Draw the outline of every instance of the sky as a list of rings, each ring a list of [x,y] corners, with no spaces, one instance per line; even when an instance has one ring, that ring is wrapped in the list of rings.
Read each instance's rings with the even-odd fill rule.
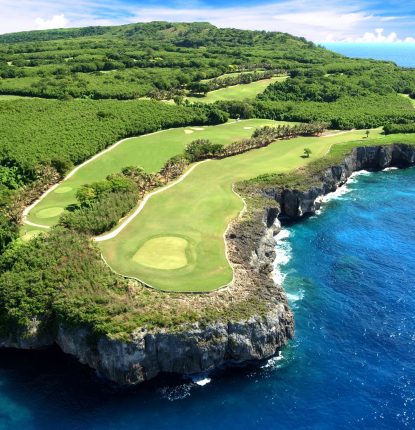
[[[157,20],[190,22],[195,21],[207,21],[219,27],[229,27],[254,30],[281,31],[304,37],[318,43],[341,41],[352,42],[380,42],[415,43],[415,0],[270,0],[266,1],[258,0],[249,1],[245,0],[118,0],[0,0],[0,34],[28,30],[97,25],[116,25],[137,22],[147,22]]]

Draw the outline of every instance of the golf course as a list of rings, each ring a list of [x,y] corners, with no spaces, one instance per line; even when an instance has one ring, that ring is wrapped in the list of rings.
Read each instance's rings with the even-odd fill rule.
[[[105,235],[97,239],[105,261],[117,273],[140,280],[149,286],[166,291],[197,292],[211,291],[226,285],[232,281],[232,270],[227,260],[224,237],[223,236],[230,221],[238,216],[244,204],[241,198],[233,192],[232,186],[235,182],[271,172],[287,172],[304,165],[314,158],[321,157],[335,144],[340,144],[363,139],[364,131],[351,131],[322,137],[302,137],[290,140],[279,140],[264,148],[255,150],[236,156],[220,160],[211,160],[199,164],[185,178],[169,188],[150,197],[137,216],[128,218],[114,233]],[[312,158],[302,157],[304,146],[312,149]],[[378,137],[381,130],[372,130],[372,137]]]
[[[262,92],[271,84],[275,82],[282,82],[288,78],[285,76],[277,76],[270,78],[257,81],[247,84],[240,84],[231,86],[208,92],[205,97],[186,97],[190,102],[209,103],[213,103],[219,101],[252,99]]]
[[[69,205],[76,203],[76,192],[81,185],[105,179],[110,173],[118,173],[125,167],[130,165],[139,166],[148,172],[157,172],[163,165],[166,160],[175,155],[182,153],[187,144],[196,139],[209,139],[218,144],[228,145],[236,140],[250,137],[254,129],[261,126],[283,124],[270,120],[251,119],[237,122],[233,121],[218,126],[196,127],[185,127],[167,130],[121,141],[79,166],[67,176],[63,182],[53,189],[38,203],[28,212],[26,220],[32,224],[36,224],[36,230],[56,225],[65,208]],[[33,231],[33,227],[28,230]]]

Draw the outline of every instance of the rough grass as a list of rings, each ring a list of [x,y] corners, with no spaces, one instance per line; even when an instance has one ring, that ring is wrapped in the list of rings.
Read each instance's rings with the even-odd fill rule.
[[[187,144],[196,139],[200,138],[209,139],[216,143],[227,145],[238,139],[250,137],[255,127],[279,124],[271,120],[263,120],[253,119],[248,121],[232,122],[218,126],[194,127],[185,127],[173,129],[129,139],[79,169],[74,175],[63,182],[45,198],[31,210],[28,216],[28,220],[37,224],[51,226],[56,225],[60,216],[56,208],[63,208],[76,202],[75,194],[81,185],[101,180],[110,174],[119,172],[125,167],[131,165],[140,166],[148,172],[155,172],[159,170],[167,159],[182,152]],[[56,216],[45,217],[45,214],[52,215],[56,209]]]
[[[250,83],[251,84],[241,84],[224,88],[210,92],[204,97],[188,97],[189,101],[193,102],[212,103],[219,101],[254,99],[257,95],[261,93],[272,83],[285,80],[288,78],[283,76],[279,76]]]
[[[114,270],[127,276],[138,278],[153,287],[167,291],[181,291],[204,292],[214,290],[232,281],[232,271],[226,258],[223,235],[230,221],[236,217],[243,207],[243,200],[232,191],[232,185],[239,181],[245,180],[269,173],[286,173],[306,165],[325,155],[332,145],[338,145],[357,140],[365,141],[363,131],[355,131],[339,135],[323,138],[300,138],[276,142],[265,148],[221,160],[210,161],[200,165],[182,182],[166,191],[152,197],[139,215],[120,233],[113,239],[100,243],[100,247],[106,260]],[[191,253],[188,264],[183,268],[175,270],[157,270],[134,262],[133,257],[139,248],[148,241],[160,236],[177,236],[185,238],[191,245]],[[301,158],[305,147],[311,148],[313,153],[309,159]],[[372,137],[380,136],[380,130],[372,131]]]

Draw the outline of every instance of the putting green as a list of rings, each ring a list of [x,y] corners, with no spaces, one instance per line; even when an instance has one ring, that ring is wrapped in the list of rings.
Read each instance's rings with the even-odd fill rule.
[[[238,100],[252,99],[262,92],[271,84],[275,82],[280,82],[286,80],[287,76],[280,76],[267,79],[261,80],[247,84],[241,84],[227,87],[207,93],[206,97],[187,97],[190,102],[213,103],[217,101]]]
[[[170,270],[182,268],[187,265],[188,261],[186,254],[186,250],[188,246],[188,241],[184,238],[172,236],[165,236],[151,239],[145,242],[133,256],[133,261],[144,266],[162,270]]]
[[[37,213],[37,217],[41,219],[54,218],[55,218],[62,214],[64,210],[64,208],[62,207],[49,207],[51,208],[46,208],[41,210]]]
[[[200,164],[183,180],[174,186],[151,197],[141,212],[116,236],[109,240],[99,242],[99,246],[106,260],[114,270],[127,276],[135,277],[156,288],[168,291],[190,291],[194,292],[211,291],[227,284],[232,280],[233,273],[225,255],[225,244],[223,235],[230,221],[236,217],[243,207],[242,199],[232,191],[232,184],[238,181],[273,172],[287,172],[304,165],[324,155],[333,144],[340,144],[365,138],[363,131],[353,131],[328,137],[312,138],[302,137],[290,140],[277,141],[267,147],[220,160],[213,160]],[[153,260],[161,259],[162,246],[156,250],[153,246],[142,248],[139,256],[141,261],[152,261],[152,267],[139,264],[134,258],[137,252],[137,244],[144,244],[156,237],[172,237],[186,237],[191,245],[191,258],[188,257],[188,264],[173,271],[157,269],[154,265],[163,264]],[[312,148],[312,157],[302,158],[304,147]],[[372,137],[380,136],[380,130],[371,130]],[[169,259],[174,251],[171,247],[169,251]],[[177,253],[183,258],[183,250]]]
[[[76,192],[82,185],[104,179],[110,174],[120,172],[124,167],[132,165],[140,166],[148,172],[156,172],[161,168],[167,159],[175,155],[182,153],[186,145],[197,138],[209,139],[216,143],[227,145],[236,140],[250,137],[253,129],[247,130],[243,127],[256,128],[262,126],[279,124],[271,120],[252,119],[238,122],[233,121],[222,125],[201,127],[184,127],[173,129],[129,139],[124,141],[110,150],[101,154],[82,166],[71,176],[62,182],[54,191],[50,193],[35,206],[31,210],[27,217],[28,221],[41,225],[52,226],[57,224],[63,209],[69,205],[76,203]],[[56,208],[62,208],[61,212]]]

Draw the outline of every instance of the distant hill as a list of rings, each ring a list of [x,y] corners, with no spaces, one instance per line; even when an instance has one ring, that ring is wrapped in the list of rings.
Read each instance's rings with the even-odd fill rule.
[[[190,83],[218,76],[230,72],[252,70],[278,70],[287,71],[312,67],[316,65],[327,65],[341,61],[343,57],[305,40],[285,33],[228,29],[219,29],[208,23],[181,23],[153,22],[110,27],[93,27],[36,31],[0,35],[0,93],[57,98],[67,96],[78,97],[127,99],[146,96],[155,91],[179,91]]]

